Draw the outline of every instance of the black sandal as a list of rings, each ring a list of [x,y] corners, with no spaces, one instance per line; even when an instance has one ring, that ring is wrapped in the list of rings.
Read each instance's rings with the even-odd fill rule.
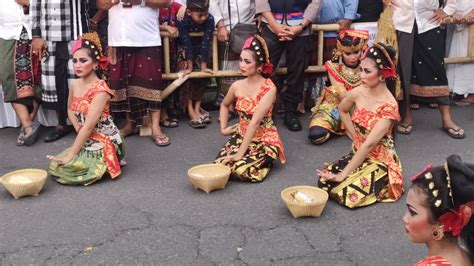
[[[442,127],[442,130],[446,132],[449,136],[455,139],[464,139],[465,137],[465,133],[459,134],[460,131],[463,130],[461,127],[454,128],[450,127]]]

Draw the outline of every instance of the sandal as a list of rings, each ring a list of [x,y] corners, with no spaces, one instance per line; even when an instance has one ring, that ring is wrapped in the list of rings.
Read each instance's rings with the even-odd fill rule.
[[[199,129],[197,128],[205,128],[206,126],[207,125],[203,123],[200,118],[196,118],[198,119],[193,119],[189,120],[188,124],[193,128]]]
[[[419,110],[420,109],[420,105],[417,103],[413,103],[409,105],[410,109],[413,110]]]
[[[412,124],[399,124],[396,129],[398,133],[405,135],[410,135],[412,133],[413,129],[413,128]]]
[[[312,143],[318,145],[325,143],[330,137],[330,133],[328,133],[330,132],[326,133],[326,135],[320,138],[313,140],[311,140]]]
[[[40,123],[36,121],[34,121],[28,126],[23,129],[24,134],[23,136],[23,140],[24,144],[28,146],[32,145],[35,141],[39,131]],[[26,133],[26,132],[28,128],[32,129],[30,133]]]
[[[21,128],[19,134],[17,138],[16,145],[19,146],[23,146],[24,144],[24,137],[25,133],[23,128]]]
[[[463,99],[458,101],[453,101],[454,105],[458,107],[467,107],[473,104],[474,103],[468,100]]]
[[[428,107],[432,109],[438,109],[438,104],[436,103],[431,103],[427,105],[429,106]]]
[[[461,131],[465,131],[460,127],[455,128],[449,127],[442,127],[442,130],[448,134],[451,137],[455,139],[461,139],[465,138],[465,134],[464,132],[460,133]]]
[[[160,125],[166,128],[174,128],[178,127],[179,124],[177,119],[175,118],[171,118],[169,117],[164,120],[165,121],[160,121]]]
[[[203,116],[204,117],[211,118],[211,117],[210,113],[202,108],[200,108],[200,112]]]
[[[198,118],[200,119],[202,123],[207,124],[211,124],[212,122],[209,116],[202,116]]]
[[[128,137],[139,133],[139,130],[136,128],[132,129],[126,128],[124,128],[120,130],[120,133],[121,137],[126,138]]]
[[[170,145],[171,142],[169,137],[168,136],[163,134],[164,135],[154,136],[153,135],[153,140],[155,144],[156,145],[162,147]]]

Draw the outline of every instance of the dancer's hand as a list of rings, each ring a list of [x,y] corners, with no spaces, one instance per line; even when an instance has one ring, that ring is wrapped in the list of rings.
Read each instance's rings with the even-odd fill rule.
[[[321,180],[321,181],[325,182],[329,181],[334,182],[341,182],[347,177],[344,177],[340,174],[335,174],[330,172],[326,169],[322,170],[317,169],[316,172],[319,176]]]
[[[238,124],[234,124],[234,125],[226,127],[226,128],[221,129],[221,134],[225,136],[233,135],[237,130],[238,126]]]
[[[228,156],[222,158],[220,162],[221,164],[225,164],[232,163],[238,161],[242,159],[242,156],[238,155],[239,154],[236,154]]]
[[[65,157],[59,158],[55,156],[49,155],[47,155],[47,158],[52,161],[56,161],[58,164],[59,165],[63,165],[67,164],[73,160],[74,156],[66,155]]]

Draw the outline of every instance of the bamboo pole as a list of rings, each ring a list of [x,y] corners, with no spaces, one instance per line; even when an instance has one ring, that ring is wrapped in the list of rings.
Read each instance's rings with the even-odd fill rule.
[[[165,74],[169,74],[171,72],[170,67],[170,43],[169,38],[170,37],[166,36],[164,38],[163,48],[164,46],[164,54],[165,68],[164,70]]]
[[[468,39],[467,56],[470,57],[474,57],[474,24],[471,24],[469,27]]]
[[[215,34],[213,35],[212,44],[212,61],[213,63],[212,68],[214,72],[217,72],[219,70],[218,67],[218,44],[217,35]]]
[[[324,31],[319,31],[318,34],[318,39],[317,56],[317,60],[318,66],[322,66],[324,62],[323,63],[324,45]]]

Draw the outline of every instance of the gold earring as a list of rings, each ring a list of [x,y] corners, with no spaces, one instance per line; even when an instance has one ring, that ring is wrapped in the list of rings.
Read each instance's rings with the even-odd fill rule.
[[[257,70],[258,73],[262,73],[262,69],[260,68],[258,69]]]
[[[444,236],[444,232],[442,228],[438,226],[433,230],[432,234],[432,238],[437,241],[441,240]]]
[[[96,64],[93,69],[96,70],[98,69],[98,66]]]

